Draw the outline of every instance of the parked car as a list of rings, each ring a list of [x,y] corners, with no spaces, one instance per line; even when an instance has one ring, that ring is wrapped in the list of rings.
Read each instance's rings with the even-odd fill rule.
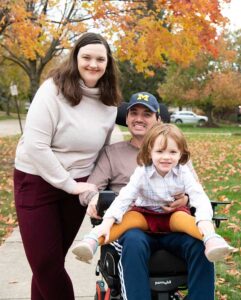
[[[24,107],[25,107],[25,111],[28,111],[31,103],[29,102],[25,102]]]
[[[208,123],[208,117],[206,116],[198,115],[190,111],[177,111],[170,115],[171,122],[178,124],[182,124],[180,123],[187,124],[198,124],[199,126],[203,126],[207,121]]]

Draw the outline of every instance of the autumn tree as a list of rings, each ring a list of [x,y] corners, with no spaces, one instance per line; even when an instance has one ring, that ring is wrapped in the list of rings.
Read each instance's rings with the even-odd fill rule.
[[[65,0],[66,1],[56,0],[46,0],[42,1],[36,0],[20,0],[15,2],[11,25],[4,29],[1,41],[2,53],[2,58],[12,61],[23,69],[29,78],[30,84],[30,99],[32,99],[40,83],[41,75],[45,67],[53,58],[62,54],[64,50],[69,48],[79,35],[93,25],[87,23],[88,20],[98,18],[98,9],[94,12],[93,7],[100,1],[93,1],[91,11],[87,1]],[[106,18],[107,12],[102,13]],[[106,9],[108,12],[108,5]]]
[[[202,53],[190,66],[185,68],[180,65],[171,65],[168,69],[166,78],[166,82],[159,87],[159,92],[167,103],[171,103],[180,106],[188,105],[194,107],[199,107],[209,116],[209,125],[214,125],[213,114],[214,110],[218,111],[230,109],[234,109],[240,102],[241,98],[241,76],[237,69],[235,62],[237,59],[237,52],[231,46],[230,41],[224,36],[220,36],[217,40],[217,48],[219,55],[216,57]]]
[[[161,99],[158,93],[158,85],[162,82],[164,81],[165,75],[165,69],[153,68],[153,70],[155,74],[154,76],[148,76],[141,72],[137,72],[136,68],[134,64],[128,61],[123,61],[125,62],[119,62],[119,67],[121,75],[121,88],[124,100],[129,101],[130,96],[134,93],[141,91],[147,91],[151,93],[157,97],[157,99]]]
[[[240,73],[241,71],[241,29],[239,29],[228,33],[229,45],[230,49],[235,50],[237,54],[236,56],[236,60],[234,62],[234,66]]]
[[[12,1],[8,0],[2,0],[0,4],[0,37],[2,34],[8,26],[12,23],[11,14],[12,5]]]
[[[5,28],[0,41],[2,49],[4,50],[3,57],[19,65],[26,73],[30,81],[30,98],[32,98],[39,85],[41,75],[46,65],[56,56],[60,55],[64,50],[69,48],[79,34],[93,27],[104,33],[109,39],[114,38],[119,59],[131,61],[135,65],[137,70],[153,77],[153,68],[159,68],[171,61],[187,65],[193,60],[201,50],[216,54],[215,39],[217,26],[223,26],[225,20],[220,12],[220,5],[218,0],[197,0],[193,1],[187,0],[180,1],[174,0],[122,1],[106,1],[102,0],[88,1],[66,0],[8,0],[15,4],[11,19],[11,25]],[[222,0],[226,3],[231,0]]]
[[[18,94],[18,100],[21,112],[24,112],[24,103],[26,100],[28,95],[29,87],[29,82],[27,77],[22,68],[19,67],[15,65],[10,61],[5,61],[4,63],[0,65],[0,110],[1,110],[5,111],[7,115],[10,115],[10,112],[16,112],[16,103],[14,102],[12,97],[10,93],[10,87],[11,83],[16,83],[17,81],[20,88],[18,88],[19,93]]]
[[[149,73],[152,66],[161,67],[171,61],[186,66],[196,59],[197,55],[203,51],[217,55],[216,43],[217,27],[222,27],[225,23],[225,19],[221,13],[220,1],[216,0],[182,0],[184,1],[174,0],[169,1],[163,0],[151,0],[147,1],[134,1],[134,7],[129,7],[130,11],[125,22],[121,24],[122,34],[121,40],[117,42],[119,58],[131,61],[135,64],[138,71]],[[231,0],[224,0],[223,2],[229,3]]]

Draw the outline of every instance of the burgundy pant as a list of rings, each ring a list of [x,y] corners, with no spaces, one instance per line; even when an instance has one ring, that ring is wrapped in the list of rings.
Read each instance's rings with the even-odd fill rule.
[[[38,176],[25,173],[15,169],[14,172],[14,184],[15,202],[20,231],[27,258],[33,273],[32,279],[31,296],[31,300],[74,300],[74,295],[72,283],[64,267],[65,257],[79,229],[85,215],[86,208],[79,204],[78,196],[69,194],[59,189],[55,188]],[[78,181],[86,181],[87,177],[76,180]]]

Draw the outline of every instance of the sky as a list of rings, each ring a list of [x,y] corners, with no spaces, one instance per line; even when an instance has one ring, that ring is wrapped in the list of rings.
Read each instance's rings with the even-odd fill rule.
[[[233,30],[237,29],[241,29],[241,0],[231,0],[230,4],[224,6],[226,7],[223,10],[223,15],[224,15],[230,19],[231,23],[229,27]]]

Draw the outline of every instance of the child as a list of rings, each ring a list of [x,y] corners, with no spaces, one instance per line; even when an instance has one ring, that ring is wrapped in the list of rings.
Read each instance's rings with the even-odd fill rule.
[[[212,262],[220,260],[233,250],[222,237],[216,234],[212,221],[213,212],[210,201],[204,191],[202,187],[196,180],[190,170],[185,164],[188,162],[190,155],[185,138],[181,131],[175,125],[169,124],[157,124],[147,133],[137,158],[138,165],[128,184],[122,189],[104,215],[102,223],[94,228],[73,250],[78,259],[87,262],[92,258],[98,246],[108,242],[114,241],[130,228],[139,228],[145,231],[156,232],[183,232],[203,241],[205,245],[205,254],[208,260]],[[173,213],[165,213],[162,207],[167,205],[175,200],[175,194],[185,193],[189,195],[190,206],[196,208],[195,217],[191,216],[188,207],[183,207],[177,208]]]

